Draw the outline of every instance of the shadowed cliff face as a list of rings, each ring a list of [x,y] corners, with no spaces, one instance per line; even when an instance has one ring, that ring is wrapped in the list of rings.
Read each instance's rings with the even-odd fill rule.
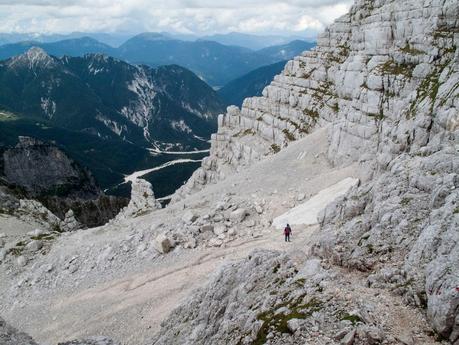
[[[53,196],[53,195],[73,198],[92,199],[97,197],[101,192],[91,174],[76,163],[57,147],[28,137],[19,137],[19,144],[14,148],[7,149],[3,154],[3,170],[7,181],[14,185],[18,185],[26,191],[28,195],[35,197]]]
[[[39,200],[45,206],[63,220],[68,210],[72,209],[78,221],[86,226],[96,226],[104,224],[115,216],[127,203],[126,199],[104,195],[89,171],[75,162],[56,146],[28,137],[19,137],[19,142],[15,148],[4,148],[0,164],[3,183],[9,187],[13,194],[19,197]]]

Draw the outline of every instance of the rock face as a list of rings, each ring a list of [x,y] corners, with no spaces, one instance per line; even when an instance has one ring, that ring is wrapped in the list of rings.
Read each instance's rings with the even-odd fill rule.
[[[3,154],[3,173],[5,177],[11,184],[19,186],[25,190],[30,196],[54,195],[63,196],[73,196],[83,198],[96,198],[100,193],[100,191],[91,175],[68,157],[57,147],[29,137],[19,137],[19,142],[15,148],[7,149]]]
[[[7,324],[1,317],[0,319],[0,340],[2,345],[38,345],[30,336],[24,333],[18,331],[12,327]]]
[[[131,195],[131,199],[127,207],[123,209],[118,217],[134,217],[142,213],[153,210],[161,208],[161,205],[155,198],[152,186],[148,181],[141,179],[136,179],[132,184]]]
[[[3,345],[39,345],[28,335],[24,333],[18,331],[14,328],[10,326],[0,317],[0,343]],[[57,345],[117,345],[114,341],[106,337],[99,336],[97,337],[92,337],[85,339],[81,340],[77,340],[62,342]]]
[[[4,198],[0,199],[3,208],[13,209],[11,200],[17,199],[34,199],[40,202],[57,216],[64,220],[65,226],[74,230],[81,227],[102,225],[115,216],[126,203],[125,199],[104,195],[89,172],[71,159],[56,146],[28,137],[19,137],[19,142],[15,148],[4,148],[0,161],[0,182],[5,185],[3,195],[9,195],[9,201]]]
[[[67,232],[72,231],[78,230],[78,229],[82,228],[82,226],[76,219],[73,210],[70,209],[65,215],[65,217],[61,224],[62,230]]]
[[[252,163],[280,150],[291,142],[306,135],[318,127],[327,127],[329,131],[328,160],[336,166],[360,161],[365,168],[368,179],[328,207],[319,217],[323,235],[314,247],[313,253],[332,263],[366,272],[369,286],[390,288],[403,297],[406,303],[426,308],[428,317],[435,330],[456,345],[459,341],[458,311],[459,223],[459,146],[459,2],[452,0],[399,1],[357,0],[348,14],[340,18],[319,36],[317,48],[287,63],[283,71],[263,92],[263,97],[246,98],[241,110],[231,106],[225,115],[220,115],[218,133],[212,136],[211,152],[187,184],[178,191],[173,200],[178,200],[202,188],[207,184],[216,182]],[[201,334],[217,329],[197,325],[195,334],[200,343],[206,343]],[[355,334],[343,334],[344,342],[354,342]]]
[[[270,251],[257,251],[241,262],[225,266],[214,276],[206,287],[196,291],[183,305],[176,309],[162,325],[161,330],[151,343],[155,345],[190,344],[269,344],[273,345],[290,344],[354,344],[358,345],[381,344],[398,344],[402,343],[387,331],[387,325],[391,323],[393,315],[400,311],[395,309],[393,305],[381,305],[370,292],[362,290],[358,296],[353,295],[353,284],[345,281],[339,273],[324,269],[320,260],[312,259],[303,263],[303,269],[298,271],[294,264],[286,255]],[[425,344],[437,344],[432,338],[422,337],[418,342]]]
[[[244,166],[278,151],[290,142],[305,135],[318,126],[330,126],[329,159],[336,164],[358,160],[369,160],[376,156],[378,163],[384,166],[400,153],[406,151],[414,151],[429,143],[442,141],[457,130],[457,102],[454,97],[457,93],[457,3],[453,1],[423,1],[421,6],[418,1],[363,1],[357,1],[350,12],[338,20],[319,36],[317,48],[288,62],[283,71],[263,92],[263,97],[246,98],[241,110],[231,106],[225,115],[220,115],[218,132],[212,136],[212,146],[210,156],[203,161],[202,166],[176,195],[175,201],[201,188],[208,183],[214,183]]]
[[[407,154],[403,154],[389,164],[389,169],[373,181],[353,190],[339,201],[328,206],[322,221],[322,238],[315,248],[315,253],[323,257],[331,258],[334,263],[369,273],[368,284],[377,288],[386,287],[405,297],[407,303],[426,309],[428,316],[436,330],[454,343],[458,340],[459,330],[455,319],[458,315],[459,295],[457,289],[458,283],[457,276],[459,264],[458,230],[459,180],[459,156],[454,147],[449,147],[427,156],[411,157]]]

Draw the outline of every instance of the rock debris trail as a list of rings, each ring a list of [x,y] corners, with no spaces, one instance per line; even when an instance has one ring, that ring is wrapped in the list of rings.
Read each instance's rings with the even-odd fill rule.
[[[59,316],[51,323],[32,333],[39,340],[55,343],[60,340],[98,334],[104,334],[119,340],[124,344],[136,344],[152,335],[159,329],[160,322],[186,297],[196,288],[206,283],[209,277],[221,264],[246,257],[253,250],[259,248],[285,250],[301,260],[306,252],[308,239],[315,227],[294,228],[294,234],[290,243],[285,243],[281,232],[273,231],[262,237],[242,240],[232,243],[226,248],[183,252],[178,261],[173,257],[166,256],[160,265],[142,273],[130,275],[114,281],[81,291],[74,295],[58,297],[49,308],[49,314]],[[119,327],[121,323],[130,327]]]
[[[310,240],[318,226],[293,226],[292,243],[285,243],[282,232],[269,227],[269,221],[298,205],[298,199],[308,200],[321,191],[349,177],[360,178],[356,165],[334,168],[326,161],[327,141],[327,129],[320,129],[303,140],[294,143],[274,157],[269,158],[214,185],[210,185],[204,190],[164,209],[103,227],[64,235],[52,248],[49,254],[41,258],[21,276],[13,278],[13,282],[0,282],[0,312],[11,324],[29,333],[40,343],[52,344],[65,340],[96,335],[106,335],[126,345],[143,344],[156,333],[161,322],[196,288],[205,285],[222,264],[246,257],[255,249],[274,249],[288,252],[293,260],[300,265],[308,253]],[[203,215],[215,208],[225,195],[233,199],[232,203],[244,203],[253,207],[259,203],[264,205],[262,214],[251,214],[258,224],[252,228],[240,223],[232,226],[240,234],[238,238],[220,247],[201,247],[191,250],[177,249],[163,257],[151,251],[140,252],[135,246],[151,246],[155,223],[169,224],[176,229],[185,226],[177,222],[188,209]],[[54,265],[55,278],[48,285],[57,287],[24,286],[23,280],[34,281],[35,271]],[[123,253],[125,242],[133,246],[128,255]],[[75,260],[80,262],[77,272],[71,272]],[[1,304],[12,299],[16,301],[14,305]],[[110,254],[110,249],[119,248],[117,254]],[[132,237],[139,239],[134,246]],[[300,198],[296,197],[299,192],[305,195]]]

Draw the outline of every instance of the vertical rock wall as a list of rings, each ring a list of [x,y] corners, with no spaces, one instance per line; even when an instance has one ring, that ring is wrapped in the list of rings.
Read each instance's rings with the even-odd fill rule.
[[[355,2],[349,14],[340,18],[319,36],[317,48],[289,61],[283,70],[263,92],[263,97],[246,98],[241,109],[230,107],[226,114],[219,116],[218,132],[212,136],[212,146],[210,155],[186,185],[177,192],[174,200],[178,200],[210,183],[214,183],[244,166],[278,151],[293,141],[305,136],[317,127],[329,125],[329,159],[335,164],[343,164],[357,160],[376,160],[383,168],[400,152],[416,150],[433,141],[439,143],[446,137],[457,140],[457,86],[458,80],[457,47],[459,39],[459,7],[456,0],[363,1]]]

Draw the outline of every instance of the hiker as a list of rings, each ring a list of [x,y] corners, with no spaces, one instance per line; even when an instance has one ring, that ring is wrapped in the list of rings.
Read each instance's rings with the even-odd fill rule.
[[[285,240],[286,242],[290,242],[290,235],[292,234],[292,230],[289,224],[287,224],[284,230]]]

